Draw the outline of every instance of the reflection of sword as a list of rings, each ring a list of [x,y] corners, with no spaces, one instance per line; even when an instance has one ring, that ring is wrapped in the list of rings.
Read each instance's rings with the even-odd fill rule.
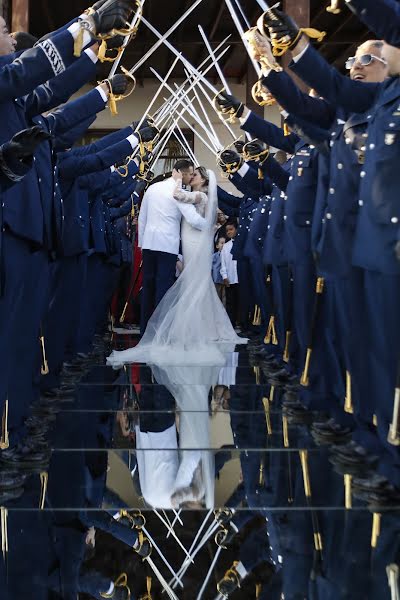
[[[388,442],[393,445],[398,446],[400,445],[400,362],[399,360],[398,368],[396,384],[394,397],[394,401],[392,422],[390,425],[388,437]]]
[[[187,550],[173,530],[172,529],[171,534],[181,548],[184,552],[187,558],[192,562],[193,562]],[[169,531],[170,529],[168,525],[162,516],[157,510],[157,509],[153,508],[154,513],[156,514],[159,519],[164,525]]]
[[[289,433],[288,420],[286,415],[282,414],[283,438],[284,446],[287,450],[288,470],[288,501],[291,505],[293,502],[292,476],[291,459],[291,453],[290,448]]]
[[[148,532],[144,526],[142,529],[145,534],[151,543],[170,572],[173,576],[174,578],[182,588],[184,587],[182,582],[173,569],[158,546]]]
[[[323,547],[321,534],[320,532],[317,514],[312,505],[312,495],[308,462],[308,450],[300,450],[299,452],[302,470],[305,495],[308,508],[311,509],[311,516],[313,531],[314,543],[315,557],[320,565],[322,561],[322,553]]]
[[[41,375],[48,375],[49,371],[48,362],[47,362],[45,346],[45,341],[44,334],[42,328],[42,326],[40,326],[40,341],[42,358],[41,371]]]
[[[210,537],[215,533],[219,526],[219,524],[214,522],[210,525],[208,529],[199,543],[196,549],[194,549],[198,538],[200,537],[200,534],[209,516],[207,516],[199,530],[193,543],[189,551],[189,560],[187,557],[182,564],[177,574],[178,576],[182,577],[186,572],[190,566],[191,562],[194,562],[194,559],[198,553],[203,547]],[[176,584],[173,584],[173,590],[176,586]],[[210,510],[209,514],[212,512]]]
[[[386,569],[388,579],[388,583],[391,593],[391,600],[400,600],[399,579],[399,572],[400,570],[398,564],[389,564]]]
[[[149,565],[159,581],[162,587],[167,593],[167,594],[171,600],[179,600],[166,581],[154,563],[150,557],[148,557],[145,559]]]
[[[177,520],[183,527],[183,522],[180,517],[180,515],[182,511],[182,509],[179,509],[179,511],[174,510],[175,516],[176,514],[175,518],[172,523],[171,527],[172,527],[173,530]],[[167,536],[166,537],[168,538],[170,536],[171,532],[168,532]]]
[[[196,598],[196,600],[201,600],[202,597],[215,566],[218,560],[220,554],[222,550],[222,546],[219,546],[218,550],[216,552],[213,560],[211,564],[208,572],[201,588]]]

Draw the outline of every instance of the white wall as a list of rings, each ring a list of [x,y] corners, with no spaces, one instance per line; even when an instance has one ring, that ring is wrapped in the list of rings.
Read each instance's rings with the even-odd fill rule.
[[[113,117],[108,109],[100,113],[92,128],[109,129],[121,128],[133,121],[140,119],[143,113],[148,107],[160,84],[155,80],[146,80],[143,88],[138,86],[130,97],[118,103],[118,115]],[[215,156],[208,150],[200,140],[195,136],[194,147],[194,152],[200,164],[215,170],[219,182],[224,188],[237,194],[236,190],[227,180],[222,177],[219,169],[216,164]],[[212,107],[208,104],[207,111],[219,139],[224,146],[232,142],[232,138]],[[280,125],[280,116],[277,107],[265,107],[265,117],[276,124]],[[231,90],[233,94],[244,102],[246,98],[246,86],[231,82]],[[190,124],[205,137],[206,137],[200,126],[191,118],[185,115]],[[243,132],[236,124],[231,126],[238,138]],[[153,114],[163,101],[161,96],[152,109]],[[90,89],[86,87],[81,93]],[[168,83],[173,86],[173,80]],[[167,92],[161,95],[169,96]],[[205,100],[203,105],[207,106],[207,102]],[[197,103],[195,108],[199,110]],[[182,123],[182,127],[186,126]]]

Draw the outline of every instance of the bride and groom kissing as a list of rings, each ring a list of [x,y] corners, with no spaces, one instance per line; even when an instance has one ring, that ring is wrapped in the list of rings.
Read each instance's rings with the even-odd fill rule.
[[[202,167],[195,170],[193,164],[187,160],[179,160],[174,166],[171,177],[151,186],[144,196],[140,211],[138,225],[138,243],[142,250],[143,262],[143,284],[141,302],[141,334],[145,331],[150,316],[175,280],[176,262],[180,249],[182,216],[195,230],[203,230],[205,226],[205,219],[196,209],[194,205],[181,201],[176,197],[178,190],[182,192],[182,186],[191,187],[194,192],[206,190],[208,186],[208,178],[207,171]]]
[[[138,220],[138,243],[143,255],[143,284],[141,298],[141,328],[142,338],[137,346],[120,352],[113,352],[107,362],[115,367],[131,362],[144,362],[182,365],[215,364],[213,360],[221,361],[221,350],[224,346],[247,343],[246,339],[238,337],[218,296],[211,275],[213,244],[218,205],[217,184],[214,172],[203,167],[195,167],[189,160],[179,160],[174,166],[171,177],[150,186],[143,197]],[[179,278],[175,282],[176,262],[181,247],[184,267]],[[191,191],[186,191],[183,187],[191,186]]]

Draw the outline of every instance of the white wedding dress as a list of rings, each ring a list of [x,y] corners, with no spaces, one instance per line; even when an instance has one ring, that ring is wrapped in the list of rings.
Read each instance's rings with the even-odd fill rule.
[[[246,344],[247,340],[237,336],[215,289],[211,274],[214,229],[217,209],[217,186],[215,174],[209,170],[209,188],[208,197],[204,194],[201,202],[198,204],[199,192],[181,192],[182,201],[194,203],[198,211],[204,211],[206,226],[202,231],[196,230],[183,219],[181,233],[184,268],[182,274],[165,295],[154,312],[138,345],[123,351],[114,351],[107,360],[107,364],[117,367],[127,363],[138,362],[161,365],[225,365],[224,355],[236,344]]]
[[[170,457],[174,466],[162,498],[148,497],[149,503],[169,508],[174,494],[181,490],[186,490],[186,500],[201,500],[207,508],[213,508],[215,479],[214,453],[211,449],[209,428],[208,395],[210,388],[217,384],[219,371],[226,364],[226,355],[233,352],[235,345],[248,343],[246,339],[237,336],[215,289],[211,274],[214,231],[217,209],[217,186],[215,174],[209,170],[209,194],[179,191],[174,195],[182,201],[194,204],[197,211],[207,220],[203,231],[195,230],[183,219],[181,230],[181,236],[184,267],[183,272],[161,301],[150,319],[144,335],[137,346],[123,351],[114,351],[106,362],[116,368],[126,363],[143,362],[150,364],[158,385],[165,385],[174,397],[180,416],[179,467],[175,456]],[[157,490],[157,485],[151,485],[152,491]],[[190,495],[196,489],[196,498]]]

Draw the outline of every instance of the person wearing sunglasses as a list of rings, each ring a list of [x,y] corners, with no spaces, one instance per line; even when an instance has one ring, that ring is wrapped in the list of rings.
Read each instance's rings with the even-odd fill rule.
[[[369,66],[372,62],[376,61],[380,61],[382,64],[387,65],[387,61],[373,54],[366,53],[359,56],[350,57],[346,60],[345,65],[349,71],[357,62],[363,66]]]
[[[275,43],[291,40],[290,48],[293,60],[288,67],[329,103],[353,118],[353,128],[357,129],[357,118],[368,122],[363,133],[364,141],[359,147],[355,136],[349,136],[348,146],[354,143],[361,167],[356,191],[357,211],[353,211],[353,229],[351,263],[354,268],[348,280],[356,295],[350,298],[354,314],[364,312],[362,343],[356,349],[351,339],[357,337],[354,323],[350,321],[347,330],[348,345],[352,354],[362,355],[364,362],[364,375],[360,373],[360,384],[368,380],[368,388],[361,397],[362,410],[366,405],[368,422],[376,415],[378,427],[369,431],[374,437],[371,447],[378,458],[377,476],[368,482],[369,490],[385,495],[389,480],[396,488],[400,489],[400,459],[398,449],[388,436],[389,427],[393,419],[396,376],[400,354],[400,342],[397,333],[400,329],[400,263],[397,252],[400,238],[400,205],[399,201],[400,177],[399,161],[400,143],[400,50],[383,42],[379,49],[379,42],[373,47],[362,47],[357,51],[355,60],[350,61],[350,78],[341,74],[322,57],[309,43],[308,37],[302,33],[291,17],[274,8],[264,14],[264,29]],[[337,155],[336,170],[342,174],[349,172],[346,160]],[[330,211],[324,216],[329,220],[337,219],[339,228],[345,212],[339,213]],[[338,187],[330,186],[328,197],[330,201],[338,195]],[[268,76],[265,83],[275,96],[275,92]],[[379,72],[384,75],[383,79],[368,79]],[[347,199],[349,191],[344,190],[343,199]],[[332,250],[339,248],[331,241]],[[332,143],[337,134],[332,132]],[[369,349],[360,352],[362,346]]]

